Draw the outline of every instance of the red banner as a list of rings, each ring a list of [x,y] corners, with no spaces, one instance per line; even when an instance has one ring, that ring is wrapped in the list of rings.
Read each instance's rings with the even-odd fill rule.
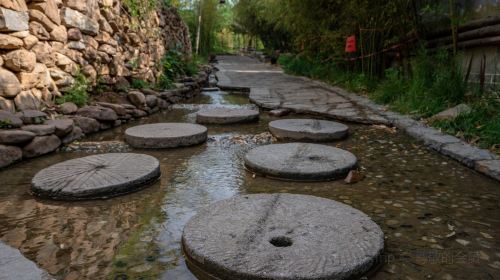
[[[355,35],[354,35],[347,37],[345,51],[347,53],[353,53],[357,51],[356,44],[356,39]]]

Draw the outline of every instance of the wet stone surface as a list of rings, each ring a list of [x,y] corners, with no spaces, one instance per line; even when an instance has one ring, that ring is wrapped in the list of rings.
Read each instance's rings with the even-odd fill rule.
[[[311,196],[287,194],[255,194],[238,196],[221,201],[202,209],[187,223],[182,236],[182,241],[189,263],[222,279],[305,279],[346,279],[361,275],[370,269],[382,252],[384,245],[384,236],[379,226],[363,213],[347,205],[332,200]]]
[[[181,123],[159,123],[155,124],[143,125],[130,128],[125,131],[125,139],[128,144],[136,148],[172,148],[200,144],[206,141],[207,137],[207,128],[201,125]]]
[[[55,199],[68,200],[78,200],[100,198],[107,198],[132,192],[145,187],[152,183],[160,177],[159,161],[155,158],[147,155],[128,153],[112,153],[89,156],[65,161],[51,166],[42,170],[36,174],[32,180],[32,189],[35,194],[39,196]]]
[[[186,266],[181,249],[181,233],[186,223],[198,210],[215,202],[238,194],[269,193],[290,193],[312,195],[335,200],[349,205],[365,213],[381,227],[386,237],[386,254],[383,258],[383,266],[370,278],[375,280],[428,279],[496,279],[500,272],[500,245],[497,241],[500,234],[500,183],[467,168],[461,164],[430,149],[400,131],[381,126],[349,124],[350,136],[344,140],[324,144],[350,151],[358,157],[359,172],[365,177],[355,184],[347,184],[342,180],[323,182],[300,182],[280,181],[254,175],[243,168],[244,154],[256,143],[245,144],[245,139],[255,138],[268,130],[268,122],[277,119],[263,112],[259,122],[234,126],[209,126],[207,144],[178,149],[156,150],[131,150],[137,153],[144,153],[159,159],[162,179],[150,187],[135,193],[102,201],[58,202],[37,199],[30,194],[31,178],[42,169],[62,161],[90,155],[79,151],[56,153],[17,164],[0,171],[0,239],[11,247],[18,248],[22,254],[58,279],[196,279]],[[164,122],[195,122],[196,105],[205,104],[240,106],[246,100],[243,96],[224,93],[204,93],[185,106],[146,117],[113,129],[89,135],[80,143],[116,141],[124,142],[123,132],[128,128],[142,124]],[[311,118],[292,114],[288,118]]]
[[[245,155],[245,165],[252,171],[274,178],[287,180],[310,181],[332,180],[345,177],[350,170],[355,168],[357,161],[356,156],[349,152],[344,150],[324,145],[304,143],[290,143],[286,144],[275,144],[258,147],[252,150]]]
[[[254,122],[259,119],[259,111],[257,110],[240,109],[224,108],[219,108],[215,109],[207,110],[202,110],[197,113],[197,122],[203,124],[230,124],[241,123]]]
[[[337,140],[347,137],[348,131],[348,126],[340,123],[329,121],[313,119],[286,119],[282,120],[277,120],[269,123],[269,131],[275,136],[280,139],[296,140],[303,141],[325,142]]]

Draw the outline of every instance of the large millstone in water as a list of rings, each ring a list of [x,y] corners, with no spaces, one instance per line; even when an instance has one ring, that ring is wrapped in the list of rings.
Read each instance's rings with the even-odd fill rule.
[[[350,152],[330,146],[324,145],[305,143],[290,143],[286,144],[275,144],[267,145],[255,148],[246,154],[245,159],[245,166],[251,170],[273,178],[304,181],[313,181],[330,180],[342,178],[352,169],[356,166],[357,158]]]
[[[185,123],[159,123],[155,124],[150,124],[137,126],[129,128],[125,131],[125,139],[128,144],[136,148],[171,148],[201,144],[207,140],[207,128],[201,125]]]
[[[223,108],[218,108],[214,109],[208,110],[203,110],[197,113],[197,122],[204,124],[224,124],[243,123],[257,121],[259,118],[259,112],[256,110],[245,109]]]
[[[348,133],[348,128],[346,125],[339,123],[330,121],[311,119],[285,119],[269,122],[269,129],[272,134],[279,139],[303,140],[306,141],[323,142],[341,139],[346,137]]]
[[[33,193],[39,196],[65,200],[76,200],[102,198],[110,197],[132,192],[147,186],[159,178],[161,174],[159,161],[155,158],[148,155],[128,153],[111,153],[105,154],[95,155],[69,160],[56,164],[42,170],[36,174],[32,180],[32,189]]]
[[[185,226],[182,238],[183,248],[189,263],[194,270],[201,270],[220,279],[278,279],[285,280],[300,279],[304,280],[315,279],[352,279],[365,273],[373,267],[384,248],[384,235],[379,226],[363,213],[347,205],[328,199],[304,195],[282,194],[257,194],[238,196],[218,202],[199,211]]]

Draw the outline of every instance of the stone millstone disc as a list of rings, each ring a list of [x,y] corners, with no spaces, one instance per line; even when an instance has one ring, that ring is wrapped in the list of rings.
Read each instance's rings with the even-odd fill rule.
[[[245,166],[251,170],[274,178],[281,179],[305,181],[315,181],[330,180],[342,178],[352,169],[356,166],[357,158],[350,152],[330,146],[306,143],[290,143],[286,144],[275,144],[267,145],[255,148],[248,152],[245,157]]]
[[[207,128],[201,125],[185,123],[159,123],[155,124],[150,124],[137,126],[129,128],[125,131],[125,139],[128,144],[136,148],[171,148],[201,144],[207,140]]]
[[[184,229],[182,239],[183,248],[189,265],[211,275],[218,279],[276,279],[285,280],[299,279],[303,280],[324,279],[352,279],[365,273],[372,268],[383,251],[384,245],[384,234],[378,225],[362,212],[344,204],[328,199],[305,195],[281,194],[255,194],[238,196],[215,203],[201,210],[189,220]]]
[[[197,122],[204,124],[226,124],[241,123],[257,121],[259,118],[259,113],[257,110],[243,109],[219,108],[209,110],[203,110],[197,113]]]
[[[110,197],[132,192],[142,188],[150,184],[159,178],[161,174],[159,161],[150,155],[127,153],[109,153],[90,156],[69,160],[53,165],[38,172],[32,179],[32,190],[36,195],[55,199],[68,200],[76,200],[102,198]]]
[[[279,139],[305,140],[306,141],[323,142],[341,139],[346,137],[348,133],[348,128],[346,125],[339,123],[330,121],[311,119],[285,119],[269,122],[269,129],[272,134]]]

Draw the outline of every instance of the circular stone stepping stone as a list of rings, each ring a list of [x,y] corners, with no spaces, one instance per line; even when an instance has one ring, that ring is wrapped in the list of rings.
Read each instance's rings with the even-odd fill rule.
[[[305,140],[308,141],[323,142],[341,139],[346,137],[348,133],[348,128],[346,125],[339,123],[330,121],[311,119],[285,119],[269,122],[269,129],[272,134],[279,139]]]
[[[197,122],[205,124],[226,124],[241,123],[257,121],[259,118],[259,113],[257,110],[243,109],[217,108],[216,109],[206,110],[201,111],[197,113]]]
[[[283,194],[256,194],[238,196],[215,203],[201,210],[189,220],[184,229],[182,239],[183,248],[189,264],[193,269],[199,269],[220,279],[279,279],[283,280],[302,279],[355,279],[373,268],[384,249],[384,234],[378,225],[362,212],[342,203],[323,198],[305,195]]]
[[[148,155],[128,153],[110,153],[106,154],[95,155],[69,160],[56,164],[42,170],[36,174],[32,180],[32,190],[36,195],[55,199],[68,200],[76,200],[102,198],[106,198],[132,192],[142,188],[153,182],[159,178],[161,174],[159,161],[155,158]]]
[[[129,128],[125,131],[125,139],[128,144],[136,148],[171,148],[201,144],[207,140],[207,128],[201,125],[185,123],[159,123],[155,124],[150,124],[137,126]]]
[[[354,168],[357,162],[357,158],[350,152],[330,146],[306,143],[290,143],[286,144],[274,144],[257,147],[248,152],[245,157],[245,166],[251,170],[274,178],[281,179],[304,181],[315,181],[330,180],[342,178],[352,169]]]

